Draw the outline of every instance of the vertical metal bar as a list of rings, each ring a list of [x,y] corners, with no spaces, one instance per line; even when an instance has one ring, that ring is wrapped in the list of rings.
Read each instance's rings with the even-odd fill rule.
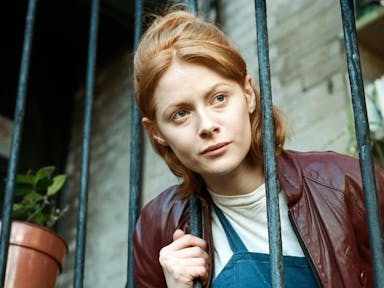
[[[133,239],[133,235],[139,212],[139,204],[141,181],[143,147],[141,119],[138,109],[136,105],[134,92],[132,92],[131,99],[132,103],[131,128],[130,157],[130,179],[129,196],[128,243],[128,253],[127,276],[128,287],[134,288],[134,274]],[[134,52],[138,47],[142,31],[142,18],[143,4],[141,0],[135,0],[134,44]]]
[[[198,237],[202,237],[201,224],[201,204],[197,198],[193,195],[191,195],[189,200],[190,216],[190,226],[191,234],[196,236]],[[195,279],[193,287],[198,288],[202,287],[202,285],[200,281],[196,280]]]
[[[87,215],[88,193],[88,183],[90,155],[89,150],[90,143],[91,121],[93,100],[94,88],[94,82],[96,61],[97,45],[98,15],[99,17],[99,0],[93,0],[91,4],[89,39],[86,85],[86,91],[84,105],[84,120],[83,133],[82,154],[80,183],[80,190],[78,200],[77,236],[76,241],[75,269],[74,286],[76,288],[82,288],[84,283],[84,271],[85,251],[86,237]]]
[[[192,195],[189,200],[190,216],[190,226],[191,234],[196,236],[201,237],[202,234],[201,229],[201,204],[197,198],[193,195]]]
[[[357,142],[359,149],[360,164],[364,194],[365,204],[367,211],[368,226],[373,266],[375,288],[384,284],[384,247],[382,225],[377,196],[377,190],[371,152],[371,143],[366,108],[364,89],[360,61],[359,51],[357,46],[357,42],[353,0],[340,0],[343,25],[345,51],[346,53],[353,108]]]
[[[193,195],[191,195],[189,201],[190,216],[189,214],[190,222],[190,233],[195,236],[200,237],[202,237],[201,224],[201,204],[197,198]],[[188,6],[189,12],[195,15],[198,15],[197,0],[188,0]],[[194,280],[193,288],[200,288],[202,287],[202,283],[198,280]]]
[[[193,14],[197,15],[198,8],[197,7],[197,0],[188,0],[188,4],[189,12],[193,13]]]
[[[266,7],[265,0],[255,0],[255,8],[257,32],[258,62],[259,60],[259,75],[261,92],[263,135],[264,169],[266,180],[267,211],[268,219],[268,226],[271,269],[271,279],[272,287],[284,287],[284,282],[282,254],[281,234],[277,183],[276,174],[274,127],[272,109],[272,101],[270,77],[269,52]]]
[[[25,27],[24,40],[20,67],[20,71],[14,119],[14,123],[9,161],[8,166],[2,215],[1,222],[0,262],[1,276],[0,282],[2,287],[4,286],[8,249],[9,236],[10,236],[12,210],[13,200],[14,184],[19,154],[19,150],[21,139],[23,122],[25,110],[26,94],[28,81],[30,58],[32,46],[36,6],[37,0],[30,0],[28,4]]]

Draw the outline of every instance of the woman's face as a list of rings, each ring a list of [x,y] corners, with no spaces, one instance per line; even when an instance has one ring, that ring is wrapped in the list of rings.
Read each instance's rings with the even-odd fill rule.
[[[249,114],[255,110],[255,95],[252,87],[250,75],[245,77],[243,88],[236,82],[223,77],[205,66],[180,62],[175,62],[160,79],[154,93],[156,112],[156,124],[144,117],[143,122],[145,127],[161,145],[169,146],[184,165],[191,170],[199,174],[207,181],[210,177],[229,176],[233,173],[240,172],[247,167],[245,159],[249,151],[251,143],[251,128]]]

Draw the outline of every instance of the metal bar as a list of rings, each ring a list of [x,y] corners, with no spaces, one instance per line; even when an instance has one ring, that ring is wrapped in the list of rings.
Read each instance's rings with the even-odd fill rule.
[[[201,204],[197,198],[193,195],[191,195],[189,199],[189,203],[190,215],[189,214],[190,222],[190,233],[193,235],[201,238],[202,236],[201,225]],[[189,12],[195,15],[198,15],[197,0],[188,0],[188,8]],[[196,279],[193,284],[193,288],[201,288],[202,286],[202,282]]]
[[[1,287],[4,287],[8,249],[8,244],[10,235],[13,199],[14,185],[20,146],[22,131],[25,109],[27,85],[28,84],[29,68],[32,45],[37,0],[30,0],[28,4],[25,28],[23,48],[20,66],[20,71],[14,119],[14,125],[12,135],[10,154],[8,166],[2,214],[1,227],[0,258],[1,280],[0,278]]]
[[[188,0],[188,4],[189,12],[193,13],[193,14],[197,15],[198,8],[197,7],[197,0]]]
[[[372,259],[373,265],[375,287],[381,286],[384,282],[384,247],[382,226],[380,212],[378,204],[376,183],[371,152],[371,143],[366,108],[364,88],[360,62],[360,58],[357,43],[356,31],[353,0],[340,0],[343,25],[344,41],[349,77],[351,91],[357,142],[359,149],[360,164],[364,194],[365,204],[367,211],[367,215]]]
[[[201,205],[198,199],[193,195],[192,195],[189,200],[190,216],[190,226],[191,234],[196,236],[201,237],[202,233],[201,228]]]
[[[89,150],[90,144],[91,122],[93,100],[94,88],[95,68],[96,64],[97,42],[98,21],[99,13],[99,0],[93,0],[91,4],[90,23],[87,70],[86,85],[86,90],[84,104],[84,120],[83,133],[82,154],[80,183],[80,190],[78,198],[78,211],[77,228],[76,247],[75,264],[74,287],[77,288],[82,288],[84,283],[84,271],[85,251],[86,237],[87,215],[88,193],[88,182],[90,155]]]
[[[134,272],[133,235],[139,212],[140,190],[141,185],[142,163],[143,148],[141,118],[135,102],[135,97],[134,92],[132,92],[131,99],[132,110],[131,121],[131,131],[130,154],[130,179],[129,196],[128,243],[128,253],[127,276],[127,287],[134,288]],[[143,4],[141,0],[135,0],[135,11],[134,34],[134,52],[137,48],[138,47],[142,31],[142,18]]]
[[[190,229],[191,234],[198,237],[202,237],[201,224],[201,204],[199,200],[193,195],[191,195],[189,200],[190,216]],[[202,286],[201,282],[195,279],[193,287],[196,288],[201,288]]]
[[[269,52],[266,7],[265,0],[255,0],[255,7],[257,35],[258,58],[259,64],[259,74],[261,93],[263,134],[264,168],[266,180],[267,209],[268,221],[269,245],[270,249],[271,281],[272,287],[284,287],[281,234],[279,210],[278,193],[276,176],[275,143],[274,127],[272,109],[272,101],[270,77]]]

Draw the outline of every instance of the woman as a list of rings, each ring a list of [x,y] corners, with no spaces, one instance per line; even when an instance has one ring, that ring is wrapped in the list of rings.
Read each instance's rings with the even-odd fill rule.
[[[173,173],[182,179],[182,184],[168,188],[143,208],[135,230],[134,243],[134,266],[136,287],[192,287],[194,278],[200,279],[206,287],[255,287],[266,287],[270,285],[268,240],[261,132],[260,96],[256,89],[243,59],[217,27],[186,12],[177,11],[156,19],[143,36],[134,58],[136,98],[144,126],[157,153],[162,156]],[[283,150],[285,130],[279,113],[273,109],[276,139],[277,175],[281,191],[279,197],[285,282],[287,287],[371,287],[373,282],[366,220],[358,161],[350,157],[332,153],[306,153]],[[189,217],[188,196],[195,194],[202,203],[202,239],[189,234]],[[378,189],[382,195],[384,184],[384,174],[381,169],[377,174]],[[382,196],[379,207],[384,208]]]

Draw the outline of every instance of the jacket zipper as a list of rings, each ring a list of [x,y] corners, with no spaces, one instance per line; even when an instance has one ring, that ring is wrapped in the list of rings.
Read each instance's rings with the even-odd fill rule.
[[[312,272],[315,276],[315,277],[318,287],[322,287],[321,281],[318,274],[314,264],[304,243],[304,242],[301,237],[294,222],[293,218],[290,211],[289,210],[288,214],[291,224],[296,235],[300,245],[312,271]]]

